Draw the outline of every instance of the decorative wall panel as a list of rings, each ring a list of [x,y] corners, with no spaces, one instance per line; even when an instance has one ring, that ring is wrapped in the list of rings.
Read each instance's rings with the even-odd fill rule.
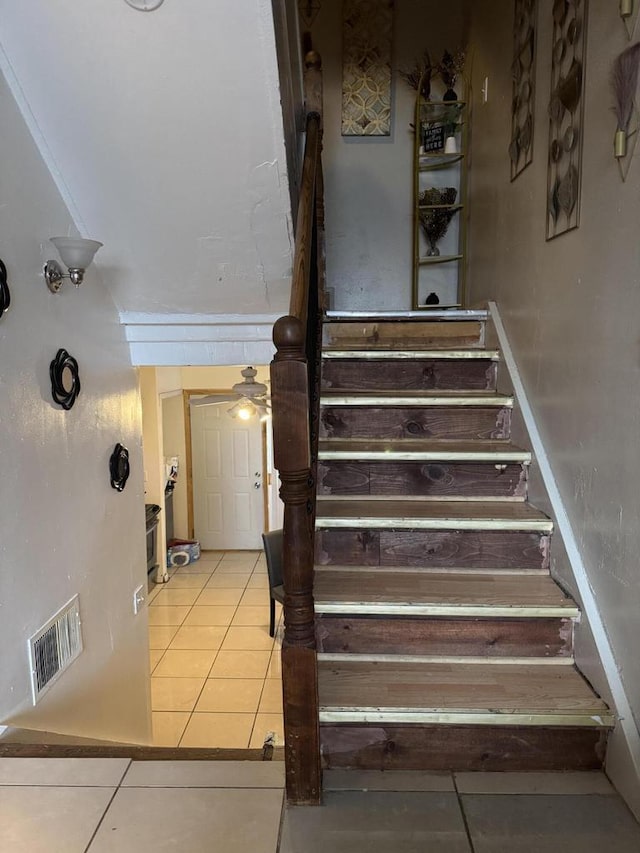
[[[512,182],[532,161],[534,129],[535,105],[536,43],[537,0],[515,0],[514,27],[514,48],[512,68],[512,129],[509,153],[511,164],[511,178]]]
[[[549,105],[549,137],[547,203],[547,240],[578,227],[580,218],[580,196],[584,111],[584,85],[588,0],[553,0],[553,24],[551,94]]]
[[[391,111],[391,56],[394,0],[343,0],[343,73],[342,96],[342,136],[384,136],[390,134]]]

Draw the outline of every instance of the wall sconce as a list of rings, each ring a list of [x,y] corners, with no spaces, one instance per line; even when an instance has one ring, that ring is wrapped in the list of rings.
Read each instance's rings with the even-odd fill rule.
[[[623,19],[628,18],[633,14],[634,0],[620,0],[619,7],[619,11],[620,15]]]
[[[64,274],[60,265],[54,260],[48,260],[43,269],[46,284],[51,292],[56,293],[61,289],[64,279],[68,278],[77,287],[82,283],[85,271],[91,263],[97,251],[104,244],[94,240],[79,238],[55,237],[50,239],[58,251],[63,264],[68,268],[68,274]]]

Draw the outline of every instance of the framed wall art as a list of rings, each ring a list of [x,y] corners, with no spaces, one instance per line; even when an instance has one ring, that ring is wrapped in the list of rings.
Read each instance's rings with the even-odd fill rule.
[[[511,137],[509,149],[511,176],[512,182],[533,160],[533,149],[535,106],[536,45],[537,0],[515,0],[513,41],[512,84],[512,110]]]
[[[549,105],[549,126],[547,204],[547,241],[580,226],[580,208],[581,165],[584,125],[584,89],[588,0],[554,0],[552,13],[553,17],[551,91]]]

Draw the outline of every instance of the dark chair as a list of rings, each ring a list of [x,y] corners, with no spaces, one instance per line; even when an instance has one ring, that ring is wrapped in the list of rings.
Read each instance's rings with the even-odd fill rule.
[[[270,622],[269,635],[273,638],[275,631],[275,601],[284,603],[284,592],[282,570],[283,538],[283,532],[281,528],[267,533],[262,534],[269,578],[270,606]]]

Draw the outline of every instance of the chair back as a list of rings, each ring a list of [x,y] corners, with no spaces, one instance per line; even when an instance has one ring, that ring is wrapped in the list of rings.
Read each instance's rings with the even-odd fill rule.
[[[283,581],[283,564],[282,560],[283,548],[283,529],[278,529],[262,534],[269,578],[269,584],[271,588],[282,585]]]

